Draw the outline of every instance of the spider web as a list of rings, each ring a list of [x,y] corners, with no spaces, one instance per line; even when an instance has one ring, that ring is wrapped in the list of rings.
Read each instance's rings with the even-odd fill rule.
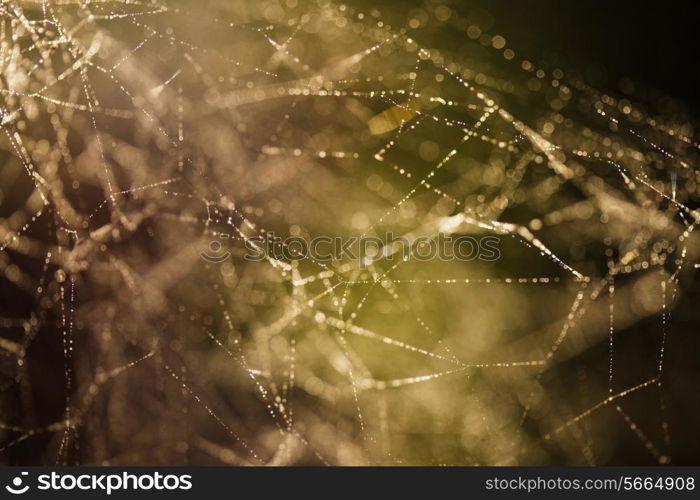
[[[697,457],[698,436],[681,414],[698,410],[690,382],[699,378],[693,350],[692,277],[697,266],[697,144],[692,127],[682,116],[592,88],[573,71],[538,65],[508,45],[487,13],[431,2],[406,9],[317,2],[3,1],[0,8],[2,127],[0,212],[2,457],[8,464],[553,464],[666,463]],[[264,262],[247,262],[245,243],[270,233],[305,237],[379,235],[389,231],[413,240],[441,235],[499,235],[502,257],[498,262],[396,260],[388,253],[364,266],[352,261],[289,260],[268,254]],[[199,257],[213,240],[232,257],[215,265]]]

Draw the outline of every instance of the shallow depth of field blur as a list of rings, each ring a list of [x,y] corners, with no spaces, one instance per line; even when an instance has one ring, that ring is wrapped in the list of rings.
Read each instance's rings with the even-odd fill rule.
[[[697,118],[683,101],[632,78],[606,80],[604,66],[583,66],[515,44],[519,37],[537,40],[538,32],[507,17],[508,3],[351,1],[312,0],[226,0],[7,1],[0,5],[0,457],[2,464],[225,465],[540,465],[697,464],[700,452],[698,331],[699,187]],[[246,240],[269,233],[302,237],[380,235],[389,232],[409,238],[444,235],[499,236],[501,256],[496,262],[376,259],[365,267],[351,260],[327,262],[270,257],[262,262],[245,261]]]

